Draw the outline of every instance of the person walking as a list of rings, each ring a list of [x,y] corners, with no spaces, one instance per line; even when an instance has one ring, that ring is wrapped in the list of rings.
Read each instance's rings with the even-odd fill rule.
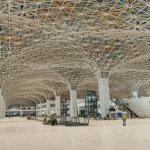
[[[92,119],[97,121],[97,116],[95,112],[94,117],[94,119]]]
[[[114,113],[112,113],[112,117],[114,121],[115,120]]]
[[[57,114],[55,112],[54,117],[54,125],[57,125]]]
[[[27,114],[27,119],[29,119],[29,114]]]
[[[109,114],[107,112],[106,118],[107,116],[107,120],[109,120]]]
[[[30,114],[28,114],[27,117],[28,120],[30,120]]]
[[[91,117],[89,113],[88,116],[89,121]]]
[[[47,118],[46,114],[45,116],[44,114],[44,124],[46,122]]]
[[[125,112],[122,113],[123,126],[126,126],[126,122],[127,116]]]
[[[84,118],[87,118],[87,114],[85,112],[84,114]]]

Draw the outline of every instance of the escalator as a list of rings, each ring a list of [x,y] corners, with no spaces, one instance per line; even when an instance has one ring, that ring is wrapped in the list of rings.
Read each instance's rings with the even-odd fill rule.
[[[89,120],[90,119],[86,118],[81,117],[83,118],[73,117],[63,117],[61,118],[57,118],[57,121],[59,125],[72,126],[88,126],[89,124]]]
[[[121,100],[117,99],[115,102],[115,104],[119,106],[120,107],[121,106],[122,108],[122,105],[126,112],[127,111],[131,116],[132,118],[134,116],[138,118],[140,117],[138,113],[134,111],[125,103]]]
[[[57,118],[57,121],[59,125],[72,126],[77,126],[77,118],[75,117],[69,117],[71,116],[67,117]]]

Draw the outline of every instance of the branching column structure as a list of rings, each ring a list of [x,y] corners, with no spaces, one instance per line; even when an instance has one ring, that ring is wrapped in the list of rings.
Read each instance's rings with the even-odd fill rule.
[[[147,93],[146,91],[146,96],[149,97],[150,97],[150,91],[148,91]]]
[[[52,90],[55,95],[55,111],[58,116],[61,116],[61,94],[64,89],[65,89],[66,85],[63,83],[58,80],[60,79],[58,79],[54,81],[49,81],[48,83],[48,80],[46,84],[50,87],[51,87]]]
[[[42,116],[42,102],[40,102],[40,116]]]
[[[0,89],[0,118],[6,117],[5,116],[6,104],[4,100],[4,98],[2,94],[2,89]]]
[[[97,74],[96,74],[98,79],[99,95],[100,104],[101,112],[101,113],[104,118],[109,111],[110,105],[110,97],[109,86],[108,77],[109,73],[107,72],[97,72]]]
[[[138,99],[138,90],[133,90],[132,93],[132,98],[136,99],[137,97]]]
[[[144,88],[144,85],[149,84],[149,82],[150,74],[147,72],[130,71],[129,71],[126,71],[122,72],[118,72],[111,74],[111,75],[109,79],[115,83],[119,83],[117,84],[121,87],[123,87],[131,93],[129,93],[126,95],[125,96],[125,91],[121,93],[126,97],[123,98],[131,97],[129,98],[137,99],[138,97],[139,88]],[[120,91],[120,88],[117,89]]]
[[[77,87],[75,86],[71,86],[70,89],[70,113],[71,117],[77,117]]]
[[[134,80],[131,84],[131,78],[136,78],[135,74],[139,72],[138,77],[140,83],[143,79],[150,80],[149,69],[150,59],[149,61],[150,51],[149,44],[150,30],[149,26],[150,20],[149,2],[145,0],[66,0],[38,0],[1,0],[0,3],[1,8],[0,41],[0,85],[4,85],[5,98],[8,103],[14,103],[29,96],[31,100],[37,95],[37,87],[40,89],[47,89],[49,88],[42,83],[48,80],[52,80],[55,78],[61,78],[65,81],[66,79],[70,83],[75,82],[78,84],[84,80],[85,81],[93,75],[93,71],[90,74],[89,68],[95,71],[99,68],[111,71],[117,71],[116,80],[117,85],[119,77],[121,86],[126,79],[127,83],[127,87],[138,81]],[[108,110],[110,96],[109,95],[108,77],[106,73],[98,73],[98,82],[102,113],[106,114],[105,110]],[[72,109],[72,115],[76,115],[74,113],[77,96],[76,89],[70,88],[71,105]],[[130,93],[137,98],[137,91],[131,89]],[[2,98],[0,95],[0,102],[2,105]],[[144,71],[149,72],[143,75]],[[21,100],[21,104],[25,102]],[[104,74],[105,78],[101,76]],[[40,91],[40,95],[43,95]],[[116,92],[114,96],[118,93]],[[18,97],[16,101],[16,96]]]
[[[50,116],[50,100],[47,100],[46,106],[47,104],[46,109],[47,107],[46,111],[46,115]]]
[[[20,105],[20,116],[22,116],[22,112],[21,107]]]
[[[131,89],[132,91],[131,90],[132,98],[136,99],[137,97],[138,99],[138,91],[139,87],[135,85],[134,86],[133,85]]]
[[[60,101],[61,99],[60,94],[56,94],[55,97],[56,104],[55,102],[56,106],[56,113],[59,117],[61,114]]]
[[[136,99],[138,98],[138,92],[139,86],[135,84],[131,83],[134,85],[128,85],[130,84],[126,85],[129,87],[131,94],[131,98]]]
[[[70,113],[71,117],[76,117],[77,115],[77,85],[85,79],[87,79],[89,77],[93,76],[93,74],[89,74],[91,73],[87,70],[84,70],[81,68],[80,67],[76,68],[66,68],[62,67],[58,68],[57,66],[54,71],[58,73],[64,80],[67,86],[68,88],[69,86],[70,96]]]

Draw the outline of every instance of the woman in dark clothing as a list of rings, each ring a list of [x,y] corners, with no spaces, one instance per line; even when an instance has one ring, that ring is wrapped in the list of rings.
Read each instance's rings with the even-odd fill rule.
[[[109,114],[106,115],[107,119],[108,121],[109,119]]]

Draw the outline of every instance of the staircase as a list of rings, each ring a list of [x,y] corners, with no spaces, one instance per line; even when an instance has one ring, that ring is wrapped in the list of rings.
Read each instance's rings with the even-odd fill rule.
[[[131,106],[128,106],[124,101],[117,99],[115,102],[115,104],[119,106],[119,107],[122,106],[123,106],[123,107],[125,110],[126,111],[131,115],[133,116],[133,115],[138,118],[140,117],[144,117],[143,116],[138,110],[137,112],[137,109]]]

